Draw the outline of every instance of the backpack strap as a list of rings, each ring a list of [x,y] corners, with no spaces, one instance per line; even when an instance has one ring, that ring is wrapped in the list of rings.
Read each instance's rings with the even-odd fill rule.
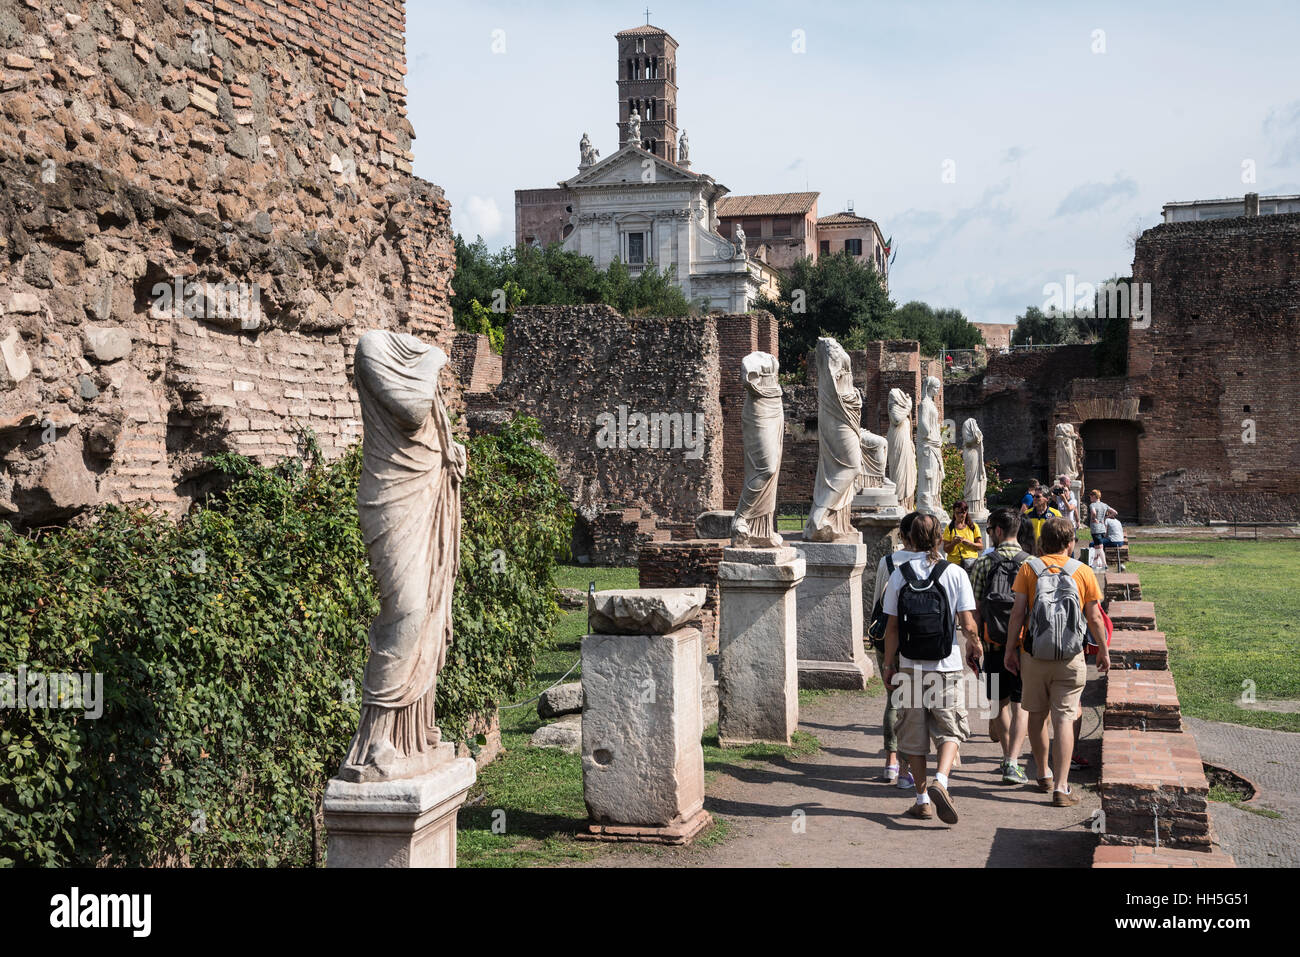
[[[1025,551],[1021,549],[1013,559],[1018,565],[1027,561],[1032,557]]]
[[[1080,568],[1084,567],[1080,561],[1071,558],[1066,563],[1064,567],[1065,574],[1072,576]]]
[[[892,553],[884,556],[887,570],[890,575],[894,572],[896,568]]]
[[[1047,566],[1040,558],[1031,556],[1028,560],[1027,563],[1033,572],[1036,578],[1041,576],[1047,570]]]
[[[937,583],[950,563],[941,559],[934,566],[928,578],[928,584],[932,584]]]
[[[918,582],[919,578],[912,566],[910,562],[906,562],[898,567],[907,582],[914,583]]]

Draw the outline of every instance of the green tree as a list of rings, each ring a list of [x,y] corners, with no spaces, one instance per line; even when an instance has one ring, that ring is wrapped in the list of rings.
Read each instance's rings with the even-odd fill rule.
[[[1034,305],[1016,318],[1016,327],[1012,334],[1012,343],[1016,345],[1032,344],[1037,345],[1066,344],[1080,341],[1079,329],[1074,320],[1056,312],[1046,313]]]
[[[949,308],[934,309],[924,302],[911,301],[895,310],[891,318],[895,327],[894,338],[913,339],[919,341],[922,354],[933,356],[938,354],[940,350],[973,349],[983,342],[982,334],[962,313],[959,309]]]

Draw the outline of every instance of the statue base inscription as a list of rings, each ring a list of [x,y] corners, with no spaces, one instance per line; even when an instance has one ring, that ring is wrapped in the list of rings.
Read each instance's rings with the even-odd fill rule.
[[[458,812],[476,778],[475,762],[469,758],[454,758],[455,745],[447,741],[437,746],[446,759],[421,776],[388,781],[354,782],[334,778],[328,783],[324,799],[324,819],[328,835],[327,868],[372,867],[404,868],[456,866],[456,829]]]

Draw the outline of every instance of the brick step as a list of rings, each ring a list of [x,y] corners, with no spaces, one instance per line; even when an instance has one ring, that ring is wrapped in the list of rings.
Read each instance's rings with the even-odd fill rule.
[[[1143,670],[1168,670],[1168,651],[1165,633],[1151,630],[1125,630],[1115,629],[1109,647],[1112,670],[1139,668]]]
[[[1134,669],[1130,670],[1117,670],[1106,678],[1106,698],[1103,722],[1104,729],[1134,728],[1145,731],[1182,732],[1181,710],[1176,688],[1171,674],[1168,670]]]
[[[1140,845],[1120,846],[1102,844],[1095,849],[1092,867],[1097,868],[1236,868],[1235,861],[1231,856],[1216,847],[1208,852],[1172,849],[1167,847],[1158,848]]]
[[[1114,623],[1116,630],[1155,630],[1156,624],[1154,604],[1149,601],[1112,601],[1109,606],[1108,613]]]
[[[1145,845],[1208,852],[1213,842],[1207,802],[1209,787],[1193,735],[1187,732],[1179,733],[1122,729],[1103,731],[1101,782],[1100,786],[1104,824],[1101,840],[1104,845]]]
[[[1137,574],[1129,572],[1108,572],[1106,578],[1106,590],[1105,597],[1112,600],[1125,601],[1141,600],[1141,587]]]

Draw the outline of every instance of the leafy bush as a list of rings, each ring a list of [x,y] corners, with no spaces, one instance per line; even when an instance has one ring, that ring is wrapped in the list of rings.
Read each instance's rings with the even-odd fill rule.
[[[965,480],[965,469],[960,446],[946,443],[942,448],[945,474],[941,490],[941,504],[951,514],[953,505],[964,498]],[[992,502],[1008,483],[999,476],[997,461],[985,460],[986,480],[986,503]],[[989,504],[990,510],[995,506]]]
[[[368,625],[379,609],[357,522],[355,499],[361,459],[358,446],[334,464],[287,462],[269,470],[237,456],[215,457],[231,484],[179,525],[157,514],[105,507],[88,527],[62,529],[29,539],[0,524],[0,672],[98,672],[104,679],[104,712],[96,721],[69,709],[0,710],[0,864],[232,865],[309,865],[320,860],[318,803],[356,728]],[[469,442],[469,473],[463,488],[462,563],[454,601],[454,639],[439,685],[439,716],[446,740],[464,738],[470,719],[524,688],[558,611],[551,579],[554,557],[569,537],[571,516],[552,461],[540,450],[537,423],[523,419]]]

